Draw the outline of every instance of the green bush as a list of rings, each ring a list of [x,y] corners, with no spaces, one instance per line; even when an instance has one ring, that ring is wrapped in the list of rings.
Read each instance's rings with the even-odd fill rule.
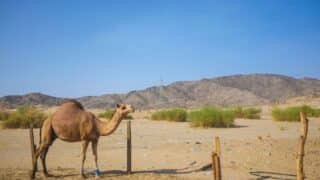
[[[300,121],[300,113],[301,111],[305,112],[308,117],[319,117],[320,115],[320,109],[315,109],[309,106],[305,105],[301,106],[295,106],[291,107],[283,108],[274,107],[272,110],[272,114],[273,120],[278,121],[284,121],[295,122]]]
[[[320,117],[320,109],[314,109],[314,117]]]
[[[233,109],[233,112],[236,118],[253,119],[260,119],[261,117],[261,109],[257,108],[247,108],[237,107]]]
[[[99,114],[98,117],[102,118],[111,119],[113,114],[114,110],[110,109],[106,109],[105,112]],[[132,119],[134,118],[130,115],[126,115],[123,119],[129,120],[127,119]]]
[[[9,112],[0,112],[0,121],[4,121],[8,119],[9,116]]]
[[[32,126],[36,128],[41,127],[41,126],[43,122],[46,118],[46,115],[36,108],[31,106],[24,106],[26,107],[21,107],[19,108],[14,112],[8,114],[8,116],[7,120],[4,120],[3,127],[8,128],[29,128],[31,124]]]
[[[188,122],[189,120],[191,126],[194,127],[232,127],[234,122],[235,116],[234,112],[231,110],[224,110],[217,108],[210,107],[206,107],[201,109],[193,111],[188,114]]]
[[[183,122],[187,120],[187,112],[183,109],[175,108],[177,109],[174,109],[158,111],[152,114],[151,117],[152,120],[164,120],[178,122]]]

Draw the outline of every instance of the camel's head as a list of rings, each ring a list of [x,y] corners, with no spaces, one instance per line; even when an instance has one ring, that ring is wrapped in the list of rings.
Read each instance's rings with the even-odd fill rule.
[[[124,116],[135,111],[133,106],[126,104],[117,104],[116,107],[116,112],[117,112]]]

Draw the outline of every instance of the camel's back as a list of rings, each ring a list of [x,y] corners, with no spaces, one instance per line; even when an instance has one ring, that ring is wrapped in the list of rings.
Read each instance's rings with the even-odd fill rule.
[[[86,113],[82,105],[78,102],[73,100],[70,100],[63,103],[52,116],[51,119],[51,123],[54,131],[58,138],[69,141],[78,141],[80,137],[80,123],[85,119],[86,115]]]

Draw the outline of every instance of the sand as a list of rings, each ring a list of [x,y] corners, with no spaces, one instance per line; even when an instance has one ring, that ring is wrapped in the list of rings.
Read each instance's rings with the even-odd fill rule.
[[[126,121],[122,122],[118,130],[110,136],[100,138],[98,149],[100,170],[102,171],[101,179],[203,179],[212,179],[211,169],[203,171],[199,169],[209,163],[213,138],[218,135],[221,139],[222,157],[222,169],[223,179],[290,179],[295,179],[295,155],[298,143],[299,123],[275,122],[268,120],[249,120],[237,119],[235,128],[213,128],[205,129],[189,127],[188,123],[161,122],[144,119],[137,119],[132,121],[133,156],[132,163],[134,175],[125,175],[126,163]],[[31,160],[29,143],[28,130],[13,130],[1,129],[0,134],[0,152],[1,156],[0,171],[0,179],[25,179],[29,178],[28,174],[31,168]],[[78,179],[80,164],[80,143],[67,143],[57,139],[49,151],[47,159],[48,172],[56,176],[48,179]],[[320,179],[320,119],[310,119],[310,128],[306,145],[305,164],[306,175],[308,179]],[[89,179],[93,179],[94,164],[91,150],[89,147],[84,171],[89,175]],[[44,178],[41,172],[36,174],[38,179]],[[38,133],[36,129],[36,142],[38,142]]]

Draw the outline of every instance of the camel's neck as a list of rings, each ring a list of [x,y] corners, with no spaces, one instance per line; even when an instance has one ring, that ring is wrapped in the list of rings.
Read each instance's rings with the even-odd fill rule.
[[[98,128],[100,136],[106,136],[112,134],[118,127],[122,119],[122,115],[118,113],[115,112],[111,119],[112,120],[110,120],[106,122],[98,120]]]

